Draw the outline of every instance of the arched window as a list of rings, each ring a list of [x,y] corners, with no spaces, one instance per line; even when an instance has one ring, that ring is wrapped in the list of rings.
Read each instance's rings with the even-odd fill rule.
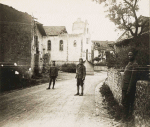
[[[63,40],[60,40],[59,48],[61,52],[62,50],[63,52]]]
[[[75,48],[77,45],[77,43],[75,39],[73,44]]]
[[[51,49],[51,42],[52,41],[48,40],[47,49],[49,52]]]

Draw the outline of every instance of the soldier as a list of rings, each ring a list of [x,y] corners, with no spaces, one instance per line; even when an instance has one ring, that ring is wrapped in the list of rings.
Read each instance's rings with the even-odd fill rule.
[[[137,79],[138,75],[138,65],[135,59],[137,52],[134,50],[128,53],[129,61],[129,62],[125,68],[123,79],[122,95],[122,102],[124,109],[124,116],[123,121],[127,121],[129,118],[129,116],[132,116],[133,109],[134,105],[135,94],[136,90],[136,84],[138,77]],[[129,114],[130,112],[130,115]]]
[[[79,95],[79,86],[81,86],[81,92],[80,96],[83,96],[83,92],[84,82],[86,74],[86,69],[84,65],[83,64],[83,60],[81,57],[79,60],[79,63],[76,68],[76,77],[74,78],[77,78],[77,94],[75,94],[75,96]]]
[[[49,87],[46,89],[50,89],[51,88],[51,84],[53,80],[53,88],[54,90],[55,82],[55,81],[58,75],[58,70],[56,66],[55,65],[55,61],[53,61],[52,64],[51,68],[50,66],[49,74],[50,78]]]

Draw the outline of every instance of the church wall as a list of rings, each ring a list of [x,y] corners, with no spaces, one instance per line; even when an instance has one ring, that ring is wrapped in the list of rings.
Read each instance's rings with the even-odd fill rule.
[[[92,46],[91,39],[89,34],[83,34],[83,58],[85,61],[86,57],[86,51],[88,48],[88,59],[90,62],[91,58],[91,49],[92,51],[91,46]],[[88,44],[87,42],[86,38],[87,39],[88,37]]]
[[[75,34],[73,35],[74,34],[68,36],[68,61],[79,61],[79,57],[80,59],[82,56],[81,52],[82,48],[81,50],[82,35],[77,35]],[[74,44],[75,40],[76,42],[76,47]]]
[[[51,61],[54,60],[58,63],[60,64],[67,63],[78,63],[79,59],[79,58],[83,58],[83,60],[86,60],[86,51],[88,48],[88,59],[90,62],[91,58],[91,45],[92,47],[91,39],[89,31],[89,27],[87,21],[85,22],[83,22],[79,19],[73,24],[72,31],[73,34],[63,34],[56,36],[49,36],[45,37],[44,41],[45,53],[49,52],[50,54],[50,59]],[[62,40],[63,40],[63,51],[60,51],[59,48],[59,41]],[[51,51],[49,51],[47,50],[47,46],[48,40],[51,40]],[[73,44],[75,43],[74,41],[76,40],[76,45]],[[88,45],[87,42],[87,37],[88,39]]]
[[[50,55],[50,60],[53,61],[53,60],[58,61],[67,61],[67,35],[62,35],[60,36],[49,36],[45,37],[44,41],[45,53],[49,53]],[[48,40],[52,41],[51,42],[51,49],[52,50],[48,51]],[[60,48],[60,40],[63,40],[63,48],[62,52],[59,48]]]
[[[84,33],[84,29],[85,25],[84,22],[79,22],[81,23],[74,23],[73,26],[73,30],[72,28],[73,32],[72,30],[73,34],[77,34]]]

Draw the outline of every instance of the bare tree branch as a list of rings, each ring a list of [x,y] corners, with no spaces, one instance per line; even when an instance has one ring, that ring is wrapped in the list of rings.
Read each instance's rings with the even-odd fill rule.
[[[127,30],[129,30],[132,36],[134,36],[134,34],[131,28],[126,25],[125,20],[122,14],[122,17],[123,23]]]
[[[124,0],[124,2],[133,8],[133,5],[126,0]]]
[[[135,0],[135,2],[134,6],[126,0],[124,0],[126,4],[127,3],[130,7],[131,5],[131,9],[132,9],[135,20],[135,31],[134,36],[137,36],[138,32],[138,27],[139,23],[138,25],[138,19],[136,14],[135,9],[137,2],[137,0]]]
[[[136,7],[137,1],[138,0],[135,0],[134,9]]]

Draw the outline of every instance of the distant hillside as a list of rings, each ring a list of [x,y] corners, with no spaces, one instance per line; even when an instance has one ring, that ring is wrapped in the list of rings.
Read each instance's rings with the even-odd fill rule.
[[[27,14],[28,13],[21,12],[13,8],[6,5],[0,4],[0,21],[16,22],[26,23],[30,23],[31,21],[31,15]]]

